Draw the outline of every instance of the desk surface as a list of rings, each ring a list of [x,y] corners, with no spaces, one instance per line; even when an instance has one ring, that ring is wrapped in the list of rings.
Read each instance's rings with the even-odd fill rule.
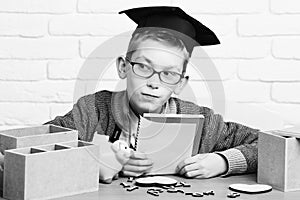
[[[161,193],[159,197],[152,196],[146,193],[147,189],[141,187],[137,190],[130,192],[126,191],[120,184],[122,182],[126,182],[128,179],[122,178],[115,181],[111,184],[99,184],[99,190],[95,192],[88,193],[72,196],[67,197],[59,198],[59,200],[93,200],[100,199],[111,200],[123,199],[121,200],[158,199],[195,199],[196,197],[187,196],[181,193],[169,193],[165,192]],[[204,197],[202,199],[216,200],[231,199],[226,197],[230,191],[228,188],[229,184],[237,183],[256,184],[256,174],[249,174],[251,175],[230,176],[232,177],[223,178],[219,177],[210,179],[186,179],[179,177],[171,177],[180,181],[184,181],[192,185],[190,188],[180,188],[187,192],[202,192],[210,190],[214,190],[216,195],[212,196]],[[282,192],[274,189],[270,192],[261,194],[245,194],[241,193],[241,196],[236,198],[236,200],[252,199],[275,200],[292,200],[300,198],[300,191],[296,192]]]

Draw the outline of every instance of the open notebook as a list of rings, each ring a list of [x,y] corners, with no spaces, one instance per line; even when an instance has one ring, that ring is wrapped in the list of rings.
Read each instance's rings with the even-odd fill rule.
[[[139,133],[137,144],[137,150],[146,153],[148,157],[154,161],[153,168],[149,174],[174,174],[176,171],[176,167],[180,161],[197,153],[199,148],[202,129],[204,119],[203,115],[174,114],[148,114],[148,113],[141,117]]]

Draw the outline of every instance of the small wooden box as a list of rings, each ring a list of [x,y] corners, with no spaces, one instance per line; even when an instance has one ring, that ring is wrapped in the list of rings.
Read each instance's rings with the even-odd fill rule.
[[[46,199],[59,197],[94,191],[98,190],[99,167],[99,163],[97,159],[99,156],[99,147],[90,143],[79,141],[72,141],[74,142],[59,143],[47,145],[9,150],[5,150],[4,167],[4,184],[3,198],[18,200],[21,199]]]
[[[78,140],[78,131],[66,128],[53,125],[41,125],[43,126],[30,127],[1,131],[0,132],[0,151],[3,153],[5,150],[19,148],[34,146],[49,144],[61,142],[72,141]]]
[[[258,170],[257,179],[258,183],[267,184],[274,186],[273,187],[282,191],[291,191],[300,190],[300,175],[299,171],[300,163],[300,140],[295,137],[287,136],[283,136],[282,132],[276,131],[270,132],[262,132],[259,134],[258,145]]]

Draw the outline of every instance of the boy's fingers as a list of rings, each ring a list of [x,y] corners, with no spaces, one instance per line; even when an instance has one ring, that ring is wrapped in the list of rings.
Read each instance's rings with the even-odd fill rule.
[[[188,165],[186,165],[180,169],[179,174],[182,175],[186,174],[187,173],[193,171],[202,169],[201,168],[201,164],[200,162],[196,162]]]
[[[176,170],[178,172],[180,172],[182,169],[183,168],[188,165],[192,165],[191,164],[199,162],[199,160],[205,159],[209,154],[197,154],[197,155],[190,157],[182,161],[177,165]]]
[[[180,172],[182,168],[188,165],[195,163],[197,159],[196,158],[195,156],[191,157],[190,157],[180,162],[177,166],[176,171],[179,172]]]
[[[197,178],[195,177],[200,178],[205,178],[204,171],[202,169],[199,169],[195,170],[189,171],[183,175],[186,177],[191,178]]]

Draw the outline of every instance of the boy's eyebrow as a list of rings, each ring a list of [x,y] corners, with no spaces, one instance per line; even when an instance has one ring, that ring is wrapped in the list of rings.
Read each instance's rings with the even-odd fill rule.
[[[135,59],[142,58],[148,63],[152,65],[153,65],[153,62],[151,60],[144,56],[140,56]],[[170,69],[177,69],[179,72],[179,68],[178,70],[177,66],[173,66],[172,65],[168,66],[164,66],[167,70]]]

